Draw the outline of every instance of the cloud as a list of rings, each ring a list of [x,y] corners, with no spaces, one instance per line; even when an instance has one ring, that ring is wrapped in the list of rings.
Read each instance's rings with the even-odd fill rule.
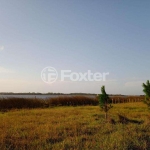
[[[9,69],[7,69],[5,68],[0,66],[0,73],[13,73],[15,72]]]
[[[4,46],[0,45],[0,51],[4,50]]]

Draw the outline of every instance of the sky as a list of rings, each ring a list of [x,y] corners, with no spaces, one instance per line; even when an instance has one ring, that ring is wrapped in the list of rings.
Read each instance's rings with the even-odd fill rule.
[[[150,1],[148,0],[140,1],[142,0],[106,0],[53,0],[12,0],[0,0],[0,84],[0,92],[50,92],[73,93],[100,93],[100,87],[105,84],[106,92],[110,94],[121,94],[138,95],[143,94],[142,89],[142,83],[150,79],[150,16]],[[62,81],[60,80],[61,70],[70,70],[77,73],[85,73],[90,69],[92,73],[101,72],[99,73],[110,72],[105,81],[74,81],[68,80]],[[58,80],[50,84],[45,83],[41,78],[41,71],[48,66],[55,68],[58,73]]]

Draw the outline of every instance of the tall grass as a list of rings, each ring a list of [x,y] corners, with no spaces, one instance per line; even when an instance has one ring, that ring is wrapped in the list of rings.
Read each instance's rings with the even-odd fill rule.
[[[59,96],[61,97],[47,99],[46,102],[47,102],[49,106],[79,106],[90,105],[94,105],[92,106],[98,105],[98,100],[97,100],[95,96],[95,98],[91,97],[83,96],[66,96],[68,97],[64,96]]]
[[[115,104],[113,109],[110,110],[109,116],[115,120],[116,124],[105,123],[103,112],[100,112],[99,106],[94,106],[62,107],[57,107],[49,109],[21,109],[17,111],[13,110],[5,113],[0,113],[0,150],[150,150],[150,115],[146,105],[138,102],[136,106],[135,103],[123,103],[121,104]],[[134,120],[138,122],[143,122],[140,124],[133,122],[129,122],[125,124],[119,123],[117,115],[119,113],[126,117],[130,120]]]
[[[98,103],[97,99],[95,98],[83,96],[59,96],[61,97],[49,98],[45,99],[31,98],[13,98],[15,97],[7,98],[1,98],[0,101],[0,110],[9,109],[14,109],[31,108],[45,108],[55,106],[75,106],[92,105],[97,105]]]
[[[43,99],[35,98],[13,98],[15,97],[7,98],[1,98],[0,101],[0,110],[10,109],[14,109],[31,108],[46,108],[56,106],[77,106],[94,105],[92,106],[98,105],[98,97],[82,96],[57,96],[59,97]],[[136,102],[142,101],[145,98],[141,96],[123,97],[115,96],[111,96],[110,98],[113,104],[119,103]]]
[[[45,107],[45,103],[44,100],[39,99],[27,98],[15,98],[11,97],[13,98],[4,98],[0,99],[0,110],[5,109],[15,109],[30,108],[41,108]]]
[[[114,102],[114,104],[117,103],[122,103],[135,102],[140,102],[144,100],[144,96],[111,96],[110,98],[113,104]]]

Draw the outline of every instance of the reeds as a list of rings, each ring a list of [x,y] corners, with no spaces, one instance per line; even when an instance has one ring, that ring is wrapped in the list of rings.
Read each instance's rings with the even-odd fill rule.
[[[40,108],[45,106],[45,102],[44,101],[40,99],[28,98],[16,98],[13,97],[9,98],[1,98],[0,101],[0,110],[11,109],[15,109],[30,108]]]
[[[1,98],[0,101],[0,110],[14,109],[31,108],[46,108],[56,106],[82,106],[89,105],[93,106],[98,105],[98,97],[90,96],[59,96],[57,97],[44,99],[34,98],[17,98],[13,97],[9,98]],[[139,102],[144,100],[144,97],[142,96],[129,96],[125,97],[121,96],[111,96],[110,98],[112,103],[114,104],[119,103],[135,102]]]
[[[140,102],[144,100],[144,96],[110,96],[110,98],[113,104],[118,103],[122,103],[135,102]]]
[[[80,96],[59,96],[61,97],[51,98],[46,100],[46,103],[50,106],[77,106],[92,105],[98,105],[98,101],[95,96],[95,99],[94,97]]]
[[[83,96],[59,96],[59,97],[43,99],[33,98],[13,98],[15,97],[7,98],[1,98],[0,101],[0,110],[10,109],[14,109],[31,108],[45,108],[55,106],[76,106],[93,105],[98,105],[98,100],[97,102],[96,98]]]

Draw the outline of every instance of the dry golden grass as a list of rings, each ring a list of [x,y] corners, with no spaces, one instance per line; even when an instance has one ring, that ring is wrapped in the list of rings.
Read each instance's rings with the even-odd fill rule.
[[[114,119],[117,123],[115,125],[105,122],[103,112],[101,112],[98,106],[91,106],[63,107],[29,109],[12,110],[7,112],[0,112],[0,150],[83,150],[130,150],[150,150],[150,116],[149,112],[145,104],[138,102],[140,103],[135,103],[115,104],[113,108],[109,111],[109,117]],[[143,122],[139,124],[135,122],[129,122],[126,124],[122,124],[118,122],[117,114],[123,115],[132,120]]]

